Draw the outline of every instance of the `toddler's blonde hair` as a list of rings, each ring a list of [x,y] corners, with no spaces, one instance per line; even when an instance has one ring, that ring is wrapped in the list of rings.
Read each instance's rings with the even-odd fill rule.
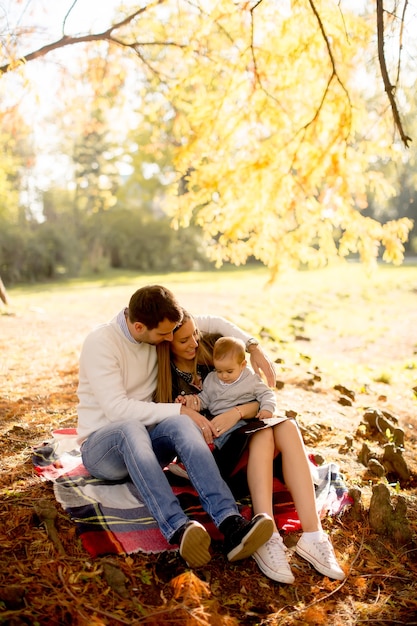
[[[242,363],[245,359],[245,346],[244,342],[240,339],[232,337],[221,337],[215,342],[213,350],[213,360],[222,360],[227,356],[235,359],[237,363]]]

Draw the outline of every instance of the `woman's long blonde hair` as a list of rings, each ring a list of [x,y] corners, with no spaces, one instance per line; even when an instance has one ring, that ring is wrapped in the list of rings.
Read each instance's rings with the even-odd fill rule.
[[[156,346],[158,362],[158,367],[157,386],[154,395],[154,401],[168,403],[175,401],[172,394],[173,385],[171,363],[171,346],[169,341],[164,341]],[[214,343],[221,336],[217,334],[206,334],[202,335],[199,331],[198,336],[198,347],[193,362],[193,377],[197,376],[197,364],[204,365],[208,367],[213,367],[213,360],[212,356]],[[185,323],[193,318],[187,311],[183,309],[183,317],[181,323],[175,328],[174,333],[182,327]]]

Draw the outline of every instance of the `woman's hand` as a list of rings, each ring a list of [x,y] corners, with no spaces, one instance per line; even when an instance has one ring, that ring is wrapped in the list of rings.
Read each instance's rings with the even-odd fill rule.
[[[219,436],[215,429],[212,422],[196,411],[184,405],[180,408],[180,414],[184,414],[191,418],[196,424],[200,429],[205,440],[207,444],[213,444],[213,436]]]
[[[259,345],[254,345],[249,347],[250,361],[253,369],[256,374],[261,375],[262,371],[266,379],[268,385],[272,388],[276,388],[276,375],[273,363],[272,362]]]
[[[191,394],[187,395],[177,396],[182,399],[179,401],[184,405],[196,411],[200,411],[201,405],[200,399],[198,395],[196,394]]]

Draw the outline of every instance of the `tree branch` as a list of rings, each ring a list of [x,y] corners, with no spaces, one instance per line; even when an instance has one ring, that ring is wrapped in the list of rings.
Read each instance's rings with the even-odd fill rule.
[[[384,43],[384,11],[383,0],[376,0],[377,22],[377,34],[378,56],[384,87],[388,97],[394,119],[394,123],[400,135],[402,141],[407,148],[412,139],[405,134],[395,98],[394,94],[395,90],[395,86],[391,85],[388,73],[385,56]]]
[[[313,0],[309,0],[309,3],[316,18],[321,32],[327,48],[328,53],[332,67],[332,78],[336,77],[337,81],[342,88],[346,95],[351,107],[350,99],[348,91],[345,86],[338,74],[335,60],[328,36],[325,29],[320,15],[317,10]]]
[[[148,4],[122,20],[114,24],[108,29],[100,33],[72,37],[64,35],[61,39],[46,45],[33,52],[25,55],[19,59],[14,60],[0,67],[0,74],[3,74],[10,70],[14,69],[19,62],[28,62],[35,59],[43,57],[52,51],[60,48],[75,44],[97,41],[112,41],[118,45],[124,45],[127,47],[134,47],[133,44],[124,44],[119,40],[113,39],[112,33],[133,21],[136,17],[152,7],[163,3],[166,0],[156,0],[152,5]]]
[[[71,6],[68,10],[64,18],[62,26],[62,36],[66,35],[65,34],[65,27],[67,19],[69,16],[72,10],[76,4],[78,0],[73,0],[73,2]]]
[[[349,93],[338,74],[335,60],[330,42],[320,15],[313,1],[314,0],[309,0],[310,6],[317,20],[319,27],[321,33],[326,45],[332,69],[331,74],[329,78],[320,103],[315,113],[312,118],[304,127],[305,129],[317,119],[324,105],[325,100],[330,88],[330,86],[334,78],[338,82],[345,94],[349,105],[349,110],[350,112],[352,107]],[[349,130],[346,135],[349,136],[350,130]]]
[[[265,88],[259,74],[257,61],[255,52],[254,41],[254,13],[256,8],[261,4],[263,0],[258,0],[254,6],[250,9],[251,31],[250,40],[250,44],[251,54],[253,66],[253,70],[255,81],[268,98],[270,98],[279,105],[282,110],[282,105],[276,97]]]
[[[405,0],[401,17],[401,21],[399,37],[398,63],[397,72],[396,82],[398,83],[399,81],[401,69],[401,59],[403,44],[404,24],[406,11],[407,11],[408,4],[408,0]]]

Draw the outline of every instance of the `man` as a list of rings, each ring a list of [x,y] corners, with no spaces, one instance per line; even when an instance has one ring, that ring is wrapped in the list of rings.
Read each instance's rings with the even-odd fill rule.
[[[188,518],[182,509],[162,469],[177,455],[182,459],[192,483],[199,495],[203,507],[224,536],[224,547],[229,561],[235,561],[248,557],[269,539],[273,531],[273,522],[270,516],[259,513],[249,522],[240,515],[232,494],[220,474],[214,459],[199,429],[190,417],[196,416],[196,412],[179,404],[152,403],[152,396],[156,385],[157,369],[156,345],[163,341],[172,341],[174,329],[182,320],[182,309],[171,292],[160,285],[150,285],[137,290],[131,297],[128,308],[122,311],[111,321],[98,327],[87,336],[81,350],[78,393],[78,433],[84,465],[94,477],[109,480],[120,480],[129,476],[168,542],[179,545],[180,554],[190,567],[202,566],[210,560],[210,536],[202,525]]]

